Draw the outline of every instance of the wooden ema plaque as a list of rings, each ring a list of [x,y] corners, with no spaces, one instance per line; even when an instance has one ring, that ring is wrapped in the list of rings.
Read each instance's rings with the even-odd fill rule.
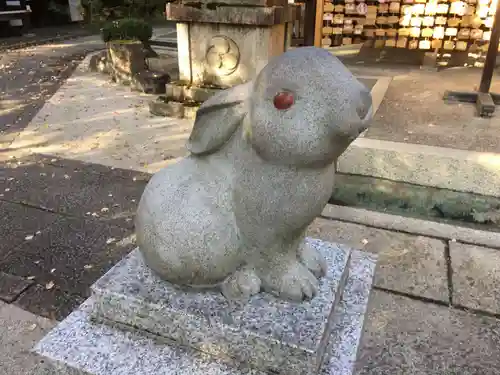
[[[425,50],[464,51],[480,48],[486,50],[492,29],[497,0],[461,0],[457,1],[445,0],[337,0],[325,1],[317,5],[322,7],[323,26],[320,31],[322,36],[321,41],[323,47],[332,47],[357,43],[363,43],[369,41],[374,48],[401,48]]]

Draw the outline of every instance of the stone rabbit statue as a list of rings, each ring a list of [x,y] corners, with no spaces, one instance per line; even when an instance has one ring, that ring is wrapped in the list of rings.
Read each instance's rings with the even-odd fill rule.
[[[175,284],[196,287],[219,286],[228,299],[246,299],[263,289],[280,297],[297,301],[313,298],[318,289],[318,280],[326,271],[325,261],[318,252],[304,242],[306,228],[322,211],[333,192],[336,160],[359,134],[366,129],[372,116],[372,95],[338,59],[325,50],[312,47],[304,47],[289,51],[269,62],[253,81],[226,90],[211,98],[200,107],[188,142],[189,156],[155,174],[147,185],[140,201],[135,223],[138,245],[147,265],[163,279]]]

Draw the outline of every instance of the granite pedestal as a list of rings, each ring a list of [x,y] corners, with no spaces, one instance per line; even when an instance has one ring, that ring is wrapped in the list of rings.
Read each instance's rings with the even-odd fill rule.
[[[183,290],[159,279],[145,266],[139,251],[135,250],[93,285],[91,297],[48,335],[35,347],[35,352],[48,358],[54,374],[131,375],[169,374],[206,375],[281,374],[285,375],[314,374],[325,375],[352,374],[360,338],[376,261],[374,255],[318,240],[307,239],[323,253],[329,265],[326,277],[321,280],[319,293],[312,301],[300,303],[287,302],[264,293],[255,296],[247,303],[229,302],[216,291],[195,291]]]

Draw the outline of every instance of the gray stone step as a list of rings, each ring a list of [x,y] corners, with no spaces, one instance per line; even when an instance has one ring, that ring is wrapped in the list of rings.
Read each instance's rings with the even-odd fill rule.
[[[229,304],[219,291],[185,292],[155,276],[145,264],[138,250],[133,253],[93,286],[92,291],[98,302],[94,307],[93,315],[96,319],[100,318],[138,328],[175,341],[181,345],[204,351],[218,357],[222,356],[236,359],[240,362],[250,364],[257,368],[276,373],[299,375],[313,372],[323,361],[327,345],[321,339],[331,333],[330,318],[337,306],[346,280],[350,250],[341,246],[326,245],[321,241],[311,242],[323,252],[330,267],[326,277],[322,279],[318,296],[311,301],[298,304],[286,302],[264,293],[255,296],[246,304]]]
[[[375,256],[342,246],[317,240],[311,240],[328,259],[329,269],[327,277],[322,280],[319,296],[309,302],[295,303],[279,300],[267,294],[255,295],[247,305],[231,304],[214,292],[189,293],[170,286],[156,278],[142,263],[136,251],[117,265],[94,285],[92,297],[57,327],[36,346],[35,352],[48,358],[55,374],[65,374],[71,369],[71,374],[114,375],[178,374],[201,375],[211,374],[224,375],[265,375],[270,368],[276,374],[316,374],[321,375],[352,374],[360,339],[375,266]],[[253,368],[241,364],[242,357],[247,358]]]

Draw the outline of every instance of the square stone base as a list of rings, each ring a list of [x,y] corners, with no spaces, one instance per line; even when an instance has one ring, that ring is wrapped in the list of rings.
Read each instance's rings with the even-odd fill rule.
[[[287,30],[284,24],[266,26],[213,23],[177,23],[179,77],[181,81],[198,86],[212,85],[225,88],[244,83],[256,77],[259,72],[267,65],[271,58],[283,54],[287,48]]]
[[[216,333],[206,329],[205,334],[214,335],[206,341],[208,346],[197,346],[194,350],[192,341],[185,343],[180,340],[172,340],[172,333],[176,327],[166,327],[160,320],[176,322],[180,332],[194,332],[188,323],[183,326],[176,315],[182,308],[189,307],[191,312],[183,319],[191,324],[207,312],[202,304],[194,311],[194,303],[199,297],[186,297],[176,300],[185,302],[186,306],[172,306],[162,314],[149,314],[158,304],[168,293],[175,294],[178,299],[180,292],[174,292],[168,287],[162,291],[148,273],[137,275],[139,291],[125,298],[134,282],[129,280],[123,288],[119,288],[120,283],[126,283],[127,279],[123,271],[128,267],[132,276],[141,266],[138,262],[137,252],[133,252],[99,281],[94,288],[94,295],[57,327],[36,346],[35,352],[48,358],[56,374],[124,375],[177,374],[195,375],[230,374],[239,375],[248,374],[263,375],[268,373],[256,363],[243,364],[232,356],[225,355],[228,348],[221,347],[220,356],[216,349],[217,342],[224,343],[225,338],[214,339]],[[315,310],[313,305],[310,310],[313,314],[309,318],[313,323],[311,327],[322,328],[308,338],[315,338],[323,332],[327,333],[326,340],[320,340],[327,353],[321,356],[325,360],[318,372],[312,367],[301,373],[327,375],[352,374],[360,338],[375,266],[375,259],[373,255],[318,241],[320,245],[331,250],[328,260],[342,263],[344,259],[349,266],[344,271],[341,264],[332,265],[342,272],[334,277],[340,281],[341,275],[346,275],[343,283],[326,282],[322,284],[331,286],[333,295],[340,288],[339,301],[335,301],[331,315],[326,311],[328,323],[322,326],[324,311]],[[233,335],[250,335],[256,328],[250,317],[254,314],[274,317],[268,338],[263,332],[257,332],[261,337],[261,341],[248,341],[246,351],[260,353],[258,346],[275,340],[276,346],[290,353],[282,362],[285,368],[288,364],[292,370],[305,363],[310,364],[303,352],[309,347],[303,343],[295,353],[287,342],[292,336],[296,339],[307,339],[309,332],[292,335],[285,331],[294,322],[286,322],[288,312],[300,311],[301,304],[289,305],[275,300],[271,296],[263,294],[242,310],[235,309],[235,315],[228,314],[229,310],[221,307],[214,311],[214,319],[219,312],[225,318],[221,326],[233,327]],[[141,295],[145,290],[150,294],[144,303],[146,316],[138,311],[136,325],[132,315],[124,316],[138,308]],[[217,296],[213,295],[202,299],[213,303]],[[281,328],[282,338],[271,336]],[[317,301],[321,305],[328,309],[329,303]],[[316,347],[310,347],[312,356]],[[126,306],[130,297],[130,309]],[[129,261],[135,257],[136,264]],[[297,319],[308,319],[305,315]],[[150,298],[155,295],[158,301]],[[117,298],[110,298],[113,293]]]

